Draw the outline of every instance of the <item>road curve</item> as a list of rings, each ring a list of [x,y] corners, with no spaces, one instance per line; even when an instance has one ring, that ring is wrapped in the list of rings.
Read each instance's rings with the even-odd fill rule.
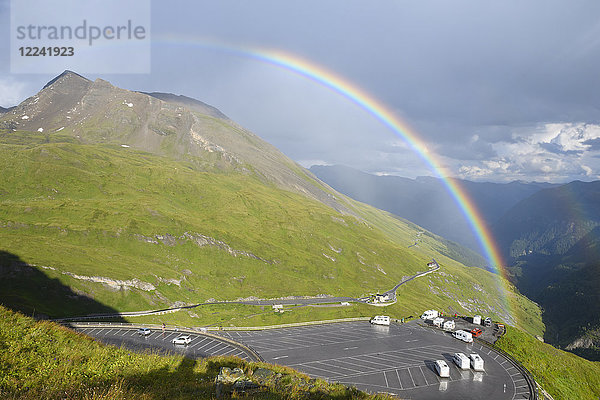
[[[233,301],[224,301],[206,302],[185,306],[142,311],[112,313],[96,314],[91,314],[82,316],[58,318],[53,320],[59,322],[80,321],[94,319],[113,318],[167,314],[187,309],[191,309],[205,305],[232,304],[240,304],[262,306],[269,306],[277,304],[286,305],[306,305],[345,302],[357,302],[368,303],[368,298],[340,297],[293,297],[282,299],[266,299]],[[402,285],[415,279],[433,272],[441,268],[434,259],[435,267],[423,272],[420,272],[400,282],[390,290],[383,294],[392,294],[394,300],[396,296],[396,290]]]

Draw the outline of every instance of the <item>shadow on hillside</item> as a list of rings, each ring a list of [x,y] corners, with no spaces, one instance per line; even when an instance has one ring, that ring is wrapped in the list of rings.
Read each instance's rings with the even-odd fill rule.
[[[200,361],[184,358],[176,369],[171,372],[166,368],[160,368],[145,374],[125,377],[121,387],[127,395],[148,399],[172,399],[225,398],[273,399],[308,398],[339,400],[363,398],[356,389],[338,385],[333,388],[324,390],[316,385],[314,380],[306,380],[294,375],[289,375],[284,372],[279,374],[273,372],[273,376],[263,381],[259,387],[240,392],[232,393],[231,388],[223,390],[221,396],[217,397],[215,380],[222,367],[234,368],[239,366],[247,375],[251,375],[251,369],[257,369],[247,362],[235,357],[219,357]]]
[[[77,293],[57,279],[50,277],[40,269],[29,265],[23,261],[16,255],[0,249],[0,304],[8,308],[39,319],[70,317],[92,314],[110,314],[117,313],[117,310],[100,303],[82,293]],[[111,318],[111,321],[120,320],[119,318]]]

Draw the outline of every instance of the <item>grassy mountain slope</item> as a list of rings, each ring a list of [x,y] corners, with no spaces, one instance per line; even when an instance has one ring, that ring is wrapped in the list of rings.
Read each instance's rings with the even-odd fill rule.
[[[529,335],[517,329],[508,329],[507,334],[498,340],[497,345],[512,356],[527,368],[541,386],[545,390],[556,399],[597,399],[600,395],[600,363],[589,361],[541,342]]]
[[[358,296],[391,288],[404,277],[425,270],[425,264],[434,257],[444,269],[402,287],[396,313],[418,313],[430,305],[462,313],[480,312],[539,333],[543,330],[535,305],[510,289],[508,307],[497,281],[502,278],[479,269],[468,268],[456,261],[458,249],[413,224],[340,195],[265,142],[226,119],[205,114],[140,93],[127,92],[102,81],[91,82],[68,73],[0,119],[0,168],[7,177],[0,182],[0,242],[3,250],[74,291],[69,299],[54,298],[39,305],[33,293],[29,300],[13,292],[9,305],[27,312],[37,311],[54,317],[87,313],[69,304],[88,298],[114,310],[131,311],[202,302],[209,299],[230,300],[254,296],[265,298],[318,294]],[[5,286],[26,284],[26,277],[10,272],[14,265],[4,267]],[[56,112],[59,103],[68,105],[68,111]],[[349,313],[363,313],[355,306]]]
[[[38,322],[0,306],[0,392],[0,398],[5,399],[62,399],[119,400],[140,399],[147,400],[170,399],[210,399],[216,397],[214,381],[222,366],[242,368],[248,376],[259,367],[267,368],[282,374],[281,378],[253,392],[249,398],[266,399],[294,399],[298,398],[339,399],[383,399],[385,396],[371,396],[338,384],[329,384],[320,380],[311,380],[306,376],[288,368],[261,363],[250,363],[231,357],[218,357],[200,360],[186,359],[179,355],[165,356],[154,354],[139,354],[105,345],[50,322]]]

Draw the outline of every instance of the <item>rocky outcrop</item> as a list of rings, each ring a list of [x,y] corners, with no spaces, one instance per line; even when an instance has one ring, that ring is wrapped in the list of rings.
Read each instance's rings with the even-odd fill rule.
[[[145,291],[153,291],[157,289],[153,284],[146,282],[140,280],[136,278],[129,280],[121,280],[113,279],[105,277],[93,276],[85,276],[76,274],[69,272],[61,272],[64,274],[70,276],[75,279],[97,283],[101,283],[114,289],[119,290],[133,288],[139,289]]]
[[[593,347],[598,346],[600,345],[600,341],[597,342],[592,338],[588,336],[584,336],[577,339],[566,346],[566,350],[574,350],[580,348],[589,348]]]
[[[231,255],[235,257],[246,257],[255,259],[263,262],[268,264],[272,264],[275,262],[257,256],[252,253],[246,251],[233,249],[233,248],[224,242],[220,241],[208,236],[196,233],[185,232],[181,238],[182,239],[184,238],[191,241],[200,247],[209,246],[216,247],[227,252]]]
[[[219,398],[228,397],[234,392],[238,393],[256,389],[260,387],[260,385],[254,382],[246,375],[242,369],[236,367],[236,368],[231,369],[227,367],[221,367],[220,371],[215,380],[216,397]]]
[[[161,243],[168,246],[174,246],[185,242],[190,241],[200,247],[210,246],[218,248],[227,252],[234,257],[246,257],[255,259],[268,264],[274,264],[275,261],[265,259],[247,251],[234,249],[231,246],[224,242],[203,234],[188,232],[186,232],[178,238],[170,234],[150,236],[146,236],[139,234],[134,235],[135,238],[146,243],[157,244]]]

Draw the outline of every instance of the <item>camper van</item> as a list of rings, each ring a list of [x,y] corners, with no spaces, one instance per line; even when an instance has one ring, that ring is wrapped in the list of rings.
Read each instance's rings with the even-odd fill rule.
[[[435,369],[436,371],[440,377],[448,377],[450,376],[448,364],[443,360],[436,360],[434,364]]]
[[[390,325],[390,317],[388,316],[374,316],[370,321],[371,324],[382,325]]]
[[[452,320],[448,320],[443,323],[443,329],[446,331],[451,331],[455,329],[455,322]]]
[[[469,343],[473,342],[472,334],[469,332],[462,330],[458,330],[454,332],[453,331],[452,336],[467,343]]]
[[[477,324],[480,325],[481,323],[481,316],[479,315],[475,315],[473,318],[473,324]]]
[[[444,320],[443,318],[439,317],[433,319],[433,325],[441,328],[443,324]]]
[[[438,317],[439,315],[438,311],[436,310],[426,310],[421,317],[421,319],[426,320],[433,320],[433,319]]]
[[[454,353],[453,357],[452,358],[453,362],[458,366],[458,368],[465,370],[470,368],[470,359],[463,353]]]
[[[484,371],[484,362],[482,358],[477,354],[470,354],[470,362],[471,366],[474,371]]]

